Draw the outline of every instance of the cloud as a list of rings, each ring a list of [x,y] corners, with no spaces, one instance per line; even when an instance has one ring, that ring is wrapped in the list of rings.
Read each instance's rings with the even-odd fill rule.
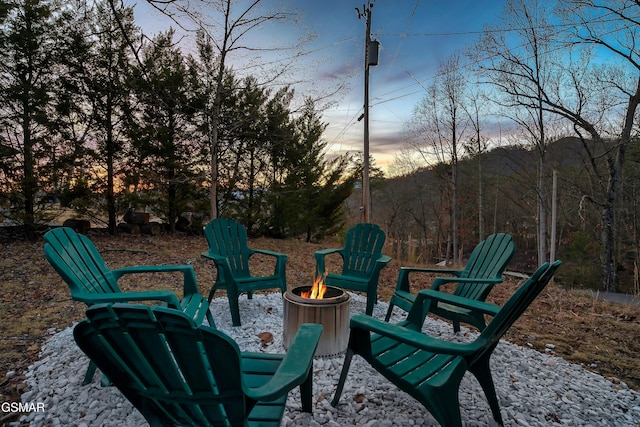
[[[325,80],[332,81],[345,79],[349,78],[353,76],[354,72],[353,68],[348,64],[342,64],[329,69],[325,67],[320,67],[315,75],[320,80]]]

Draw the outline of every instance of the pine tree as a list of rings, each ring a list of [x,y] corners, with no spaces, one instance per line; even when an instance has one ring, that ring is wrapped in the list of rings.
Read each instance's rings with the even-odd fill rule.
[[[128,141],[124,126],[130,111],[130,100],[127,77],[131,72],[132,62],[128,40],[133,40],[138,30],[133,24],[133,8],[124,8],[116,9],[117,17],[107,2],[95,3],[95,14],[89,23],[94,28],[87,36],[93,39],[92,47],[85,61],[83,77],[87,90],[88,104],[92,106],[92,119],[94,123],[92,135],[96,143],[94,160],[107,175],[100,181],[100,190],[105,196],[108,219],[108,229],[110,234],[115,234],[117,222],[117,210],[115,189],[118,175],[121,175],[122,165],[126,160],[125,149]]]
[[[168,224],[171,232],[175,231],[177,221],[182,213],[188,210],[190,188],[193,183],[194,168],[193,161],[194,146],[190,137],[193,127],[189,117],[191,111],[187,64],[186,59],[173,41],[174,31],[170,30],[156,36],[150,45],[145,47],[142,52],[142,59],[145,77],[134,74],[130,83],[135,89],[139,108],[134,121],[130,123],[129,134],[132,139],[132,160],[130,164],[129,183],[144,191],[145,197],[137,201],[141,205],[150,205],[162,215]]]
[[[8,2],[3,4],[3,13],[8,10],[4,24],[0,30],[0,100],[2,107],[0,111],[0,170],[3,176],[2,180],[8,188],[8,196],[13,218],[21,221],[24,225],[25,236],[29,239],[35,239],[36,213],[36,204],[41,182],[39,166],[47,162],[51,149],[49,142],[51,133],[47,110],[51,107],[51,88],[56,78],[54,71],[58,36],[56,32],[58,28],[52,4],[41,0],[27,0],[23,2]]]

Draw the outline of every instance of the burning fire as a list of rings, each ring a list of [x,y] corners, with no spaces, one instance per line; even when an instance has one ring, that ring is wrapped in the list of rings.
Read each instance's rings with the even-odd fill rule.
[[[313,299],[323,299],[325,293],[327,288],[324,284],[324,279],[327,275],[320,277],[316,277],[310,291],[306,292],[301,292],[300,295],[302,298]]]

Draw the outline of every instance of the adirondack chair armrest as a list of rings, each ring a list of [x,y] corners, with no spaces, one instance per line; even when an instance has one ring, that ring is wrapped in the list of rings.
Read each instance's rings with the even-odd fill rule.
[[[442,268],[422,267],[402,267],[402,271],[403,270],[407,271],[407,273],[416,272],[430,273],[443,274],[449,274],[458,276],[465,270],[455,269]]]
[[[488,315],[495,316],[500,309],[500,306],[490,303],[441,292],[434,290],[429,289],[420,291],[418,296],[416,299],[416,303],[421,303],[426,299],[436,302],[441,302],[481,312]],[[478,281],[477,278],[474,282]]]
[[[90,306],[101,303],[114,303],[121,302],[126,303],[134,301],[161,301],[166,303],[171,308],[180,309],[180,302],[176,295],[171,291],[163,290],[154,291],[134,292],[102,294],[88,294],[85,296],[76,294],[73,299],[85,303]]]
[[[386,255],[382,255],[375,261],[379,264],[381,264],[381,268],[385,266],[392,261],[392,257]]]
[[[367,315],[361,314],[357,314],[352,317],[350,321],[350,328],[375,333],[415,347],[423,350],[435,353],[441,353],[459,356],[466,356],[471,354],[476,351],[480,345],[477,341],[469,343],[458,343],[441,340],[430,336],[418,331],[394,324],[389,323]]]
[[[314,256],[316,263],[316,276],[324,276],[326,271],[325,264],[325,257],[330,254],[339,253],[343,258],[343,248],[328,248],[330,249],[319,250],[314,252]]]
[[[263,249],[252,249],[251,252],[254,253],[265,254],[263,255],[272,256],[281,259],[285,259],[285,261],[288,257],[287,255],[279,252]]]
[[[200,253],[202,257],[209,259],[213,261],[217,268],[221,268],[222,269],[225,280],[233,280],[233,276],[229,262],[227,258],[213,253],[208,251]]]
[[[205,251],[201,253],[202,258],[203,257],[212,260],[215,262],[227,262],[227,259],[224,257],[213,253],[209,251]]]
[[[322,333],[322,325],[318,324],[302,324],[297,333],[283,360],[271,379],[265,384],[259,387],[249,389],[245,392],[251,398],[262,401],[271,401],[276,399],[307,380],[313,364],[313,357],[319,340]]]
[[[199,292],[196,280],[195,271],[191,265],[184,264],[180,265],[164,265],[142,266],[132,266],[111,270],[117,280],[121,277],[126,274],[152,273],[171,272],[178,272],[182,273],[184,278],[183,285],[183,289],[184,295],[190,295]]]
[[[447,274],[451,274],[457,277],[463,270],[443,269],[436,268],[412,267],[401,267],[399,271],[398,278],[396,286],[396,290],[407,292],[410,292],[410,273],[430,273]]]
[[[263,249],[252,249],[250,256],[254,254],[262,254],[271,257],[275,257],[274,275],[284,274],[286,267],[286,262],[288,258],[288,255],[279,252]]]
[[[502,278],[472,278],[450,277],[436,277],[432,283],[430,289],[436,291],[442,286],[448,283],[468,283],[491,284],[497,284],[502,282]]]
[[[314,257],[323,256],[325,256],[334,253],[343,251],[343,248],[328,248],[330,249],[326,249],[315,251],[314,253]]]

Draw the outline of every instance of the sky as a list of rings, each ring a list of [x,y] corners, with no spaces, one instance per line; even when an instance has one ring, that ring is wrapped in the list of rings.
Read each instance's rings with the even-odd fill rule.
[[[456,52],[461,52],[473,46],[484,26],[497,24],[506,0],[373,0],[371,10],[371,38],[380,42],[378,65],[370,67],[369,93],[370,97],[370,151],[378,167],[386,168],[403,145],[403,133],[415,107],[424,96],[440,64]],[[366,17],[359,18],[356,8],[362,12],[367,2],[348,0],[284,0],[286,9],[300,14],[297,25],[280,25],[253,31],[247,41],[248,45],[274,44],[288,46],[311,32],[316,37],[304,46],[306,53],[284,78],[292,83],[298,97],[328,95],[322,99],[323,119],[328,125],[324,135],[330,153],[363,151],[364,121],[357,120],[364,110],[364,68]],[[136,21],[147,34],[166,29],[171,23],[154,12],[150,12],[144,3],[138,3],[134,10]],[[231,54],[229,61],[239,69],[246,65],[247,52]],[[265,4],[280,5],[283,0],[265,0]],[[264,56],[257,61],[266,61]],[[185,38],[193,40],[188,34]]]
[[[471,47],[485,24],[496,23],[505,1],[487,0],[376,0],[372,9],[371,38],[380,42],[378,65],[370,67],[369,97],[370,101],[370,151],[378,166],[385,167],[402,147],[404,131],[415,107],[425,95],[425,88],[430,85],[439,65],[454,53]],[[359,19],[355,7],[364,10],[361,2],[333,0],[326,2],[309,2],[307,9],[309,21],[314,23],[320,36],[317,42],[328,45],[343,40],[347,41],[336,45],[328,55],[334,63],[321,70],[327,77],[330,73],[349,72],[347,89],[337,97],[336,104],[324,112],[324,118],[329,124],[325,136],[334,151],[362,150],[363,144],[364,121],[357,121],[364,108],[364,49],[366,29],[365,18]]]

